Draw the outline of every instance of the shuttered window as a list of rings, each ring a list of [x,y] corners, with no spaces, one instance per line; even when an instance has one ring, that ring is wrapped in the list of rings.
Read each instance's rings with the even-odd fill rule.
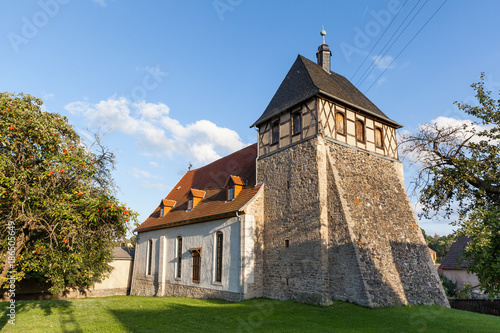
[[[344,116],[342,113],[338,112],[337,111],[335,119],[336,125],[336,131],[338,134],[342,134],[345,135],[345,121]]]
[[[216,264],[215,281],[217,282],[221,282],[222,280],[222,271],[223,241],[223,233],[219,231],[219,232],[216,233]]]
[[[365,140],[365,131],[364,124],[361,120],[357,120],[356,123],[356,137],[358,141],[360,141],[364,142]]]
[[[147,270],[146,268],[147,275],[151,275],[152,273],[152,254],[153,242],[151,239],[148,241],[147,256]]]

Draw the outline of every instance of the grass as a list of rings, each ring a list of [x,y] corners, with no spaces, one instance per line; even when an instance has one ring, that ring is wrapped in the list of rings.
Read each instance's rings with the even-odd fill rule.
[[[236,303],[228,303],[222,301],[167,297],[149,297],[116,296],[112,297],[67,300],[25,301],[16,301],[16,326],[7,323],[7,302],[0,302],[0,329],[4,332],[455,332],[498,332],[500,325],[500,317],[484,315],[436,306],[413,306],[370,309],[343,302],[337,302],[331,307],[323,307],[301,304],[291,301],[277,301],[265,299],[257,299]]]

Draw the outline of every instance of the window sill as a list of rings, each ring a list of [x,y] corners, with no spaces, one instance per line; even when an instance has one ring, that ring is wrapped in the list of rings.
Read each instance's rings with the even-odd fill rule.
[[[302,131],[299,132],[294,134],[292,134],[292,137],[298,136],[302,134]]]

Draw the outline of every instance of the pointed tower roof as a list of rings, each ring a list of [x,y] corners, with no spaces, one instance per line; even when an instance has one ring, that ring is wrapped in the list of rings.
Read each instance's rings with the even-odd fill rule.
[[[334,72],[327,73],[321,66],[298,54],[297,58],[269,104],[261,116],[251,127],[257,126],[284,111],[318,94],[322,94],[361,110],[378,118],[398,128],[403,127],[388,117],[374,104],[350,82],[343,76]]]

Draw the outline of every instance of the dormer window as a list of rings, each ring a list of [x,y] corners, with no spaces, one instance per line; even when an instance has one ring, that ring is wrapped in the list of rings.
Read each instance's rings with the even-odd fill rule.
[[[175,200],[163,199],[160,204],[160,207],[159,218],[165,217],[164,216],[169,213],[172,208],[175,207],[176,203],[176,201]]]
[[[242,178],[238,176],[230,175],[226,183],[225,187],[227,190],[227,202],[229,202],[235,199],[247,183],[248,182],[242,179]]]
[[[195,208],[198,203],[205,197],[206,193],[205,191],[192,188],[191,188],[190,192],[188,195],[188,204],[187,211],[191,211],[194,207]]]

